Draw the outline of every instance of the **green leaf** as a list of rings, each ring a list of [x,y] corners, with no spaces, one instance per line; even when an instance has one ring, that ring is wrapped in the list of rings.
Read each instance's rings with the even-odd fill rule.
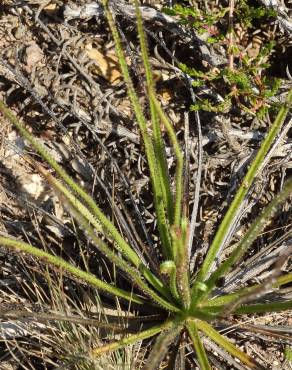
[[[93,275],[82,270],[65,261],[61,258],[57,256],[52,255],[42,250],[21,241],[6,237],[0,237],[0,244],[10,249],[21,251],[28,254],[39,258],[47,264],[62,269],[68,273],[81,280],[89,284],[114,296],[120,297],[128,300],[128,301],[137,303],[142,304],[146,302],[136,295],[123,290],[102,281]]]
[[[176,276],[177,276],[176,271],[176,266],[174,262],[175,261],[169,260],[168,261],[164,261],[164,262],[160,264],[160,271],[161,273],[169,276],[169,285],[172,295],[177,302],[179,302],[179,295],[177,290],[176,281],[177,283]]]
[[[186,325],[188,330],[189,335],[192,340],[194,346],[201,370],[211,370],[211,367],[208,360],[206,352],[199,335],[196,325],[194,321],[189,320]]]
[[[134,1],[136,11],[137,27],[140,43],[142,59],[145,70],[147,90],[150,104],[151,121],[153,129],[153,138],[154,148],[156,156],[157,168],[160,174],[159,178],[161,182],[162,192],[164,203],[167,210],[169,224],[172,224],[173,220],[173,197],[171,191],[171,186],[166,158],[165,146],[162,139],[160,124],[154,102],[151,96],[155,96],[155,85],[148,55],[148,47],[141,14],[137,0]]]
[[[196,319],[195,323],[198,329],[204,332],[211,339],[228,352],[233,356],[237,358],[252,369],[257,369],[259,368],[255,361],[249,356],[240,350],[228,340],[224,337],[210,325],[207,323]]]
[[[177,286],[180,298],[184,308],[189,310],[191,300],[190,297],[189,271],[188,257],[187,242],[187,232],[188,224],[186,219],[183,219],[181,228],[177,228],[173,227],[171,230],[171,233],[174,247],[176,251],[176,256],[175,260],[176,266]]]
[[[94,201],[91,196],[84,191],[64,170],[45,149],[26,129],[8,107],[0,100],[0,110],[11,123],[15,125],[22,135],[29,141],[32,146],[40,155],[43,159],[47,161],[50,165],[68,186],[70,190],[79,196],[83,200],[87,207],[83,206],[79,200],[64,187],[61,183],[56,180],[51,180],[56,188],[73,202],[75,207],[79,208],[79,212],[99,230],[101,226],[93,219],[96,217],[106,234],[111,236],[117,244],[118,248],[128,259],[136,267],[140,269],[147,280],[156,287],[155,288],[165,295],[165,289],[163,289],[163,283],[156,277],[152,273],[146,266],[142,264],[140,258],[121,235],[111,221],[107,218]],[[31,161],[45,177],[46,171],[42,170],[42,167]]]
[[[165,196],[163,192],[160,173],[157,167],[156,157],[152,139],[148,133],[147,122],[142,109],[139,99],[132,82],[127,64],[120,37],[112,15],[108,7],[108,0],[103,0],[102,3],[104,7],[106,17],[114,39],[116,52],[120,65],[122,74],[127,87],[127,93],[133,107],[143,140],[145,148],[154,195],[154,204],[156,213],[158,228],[164,253],[168,260],[171,255],[171,243],[169,227],[166,218],[166,211],[164,202]]]
[[[290,362],[292,362],[292,348],[286,347],[284,351],[285,358]]]
[[[101,250],[104,254],[110,261],[129,275],[132,281],[136,285],[156,302],[163,307],[172,312],[179,312],[180,309],[168,301],[163,298],[150,288],[142,278],[138,271],[121,258],[116,254],[110,250],[107,246],[101,239],[97,237],[93,229],[89,224],[87,219],[83,217],[83,216],[71,201],[71,200],[67,198],[55,187],[54,182],[54,178],[48,175],[47,178],[54,189],[55,192],[73,217],[75,218],[81,228],[83,229],[87,236],[97,248]]]
[[[180,333],[183,327],[182,323],[173,320],[173,326],[161,332],[156,341],[150,353],[146,363],[142,370],[152,370],[158,368],[166,353],[170,344],[171,344]]]
[[[115,227],[102,212],[96,204],[90,195],[85,192],[64,170],[45,149],[28,131],[20,122],[18,119],[6,105],[0,100],[0,109],[7,119],[16,126],[24,138],[28,140],[32,146],[40,155],[56,172],[69,187],[71,191],[75,192],[85,203],[93,214],[99,221],[108,234],[110,234],[119,246],[122,251],[135,266],[137,266],[142,262],[138,256],[126,242],[119,233]]]
[[[273,285],[275,287],[276,287],[287,284],[291,282],[292,282],[292,273],[288,273],[288,274],[283,275],[277,278],[276,281]]]
[[[278,209],[278,206],[282,203],[288,198],[292,191],[292,178],[287,181],[281,192],[277,194],[267,207],[262,211],[261,215],[257,217],[257,218],[251,226],[238,245],[227,260],[221,264],[217,270],[213,273],[206,283],[208,287],[208,293],[212,290],[215,285],[217,280],[222,276],[226,275],[226,274],[230,269],[243,255],[263,230],[266,225],[268,220],[271,219]]]
[[[59,181],[46,171],[39,164],[35,164],[36,167],[41,174],[45,177],[47,181],[63,201],[64,205],[65,205],[69,208],[69,212],[74,213],[75,217],[80,224],[85,228],[87,233],[89,232],[94,239],[94,243],[97,248],[107,257],[120,268],[127,273],[131,267],[122,259],[114,253],[112,251],[104,242],[95,235],[96,230],[96,226],[100,226],[90,212],[77,200],[75,196],[70,193]],[[160,280],[153,274],[142,264],[136,267],[154,287],[166,297],[171,298],[168,291]],[[94,230],[88,225],[92,224],[95,228]],[[136,277],[131,276],[133,280],[136,281]]]
[[[182,226],[181,225],[181,211],[182,205],[183,183],[183,154],[177,139],[176,134],[169,120],[163,111],[159,103],[154,95],[151,96],[157,112],[162,122],[165,127],[171,142],[174,148],[175,155],[177,163],[176,167],[176,171],[175,180],[176,186],[174,220],[174,225],[178,227]]]
[[[172,320],[168,320],[161,324],[156,326],[154,326],[149,329],[139,332],[141,333],[129,335],[125,337],[118,341],[107,344],[91,350],[91,354],[96,357],[97,356],[126,347],[126,346],[137,342],[141,340],[149,338],[159,333],[164,330],[166,330],[172,326],[173,325],[173,321]]]
[[[218,229],[201,268],[197,276],[197,281],[204,282],[209,273],[216,258],[217,254],[224,242],[225,238],[233,224],[233,221],[236,217],[243,201],[249,191],[254,180],[258,174],[265,157],[269,150],[273,142],[280,130],[288,112],[292,101],[292,89],[288,95],[286,102],[281,108],[274,122],[264,140],[262,143],[260,148],[243,181],[233,200]],[[200,299],[201,295],[197,293],[196,288],[194,288],[192,293],[193,299],[192,306],[194,307]]]
[[[239,299],[242,295],[246,295],[247,294],[252,293],[265,283],[261,284],[257,284],[249,287],[245,287],[235,292],[228,294],[227,294],[213,298],[209,298],[204,301],[200,303],[199,307],[202,308],[212,306],[217,307],[225,305],[233,302]],[[277,278],[276,279],[274,283],[272,285],[273,288],[277,288],[281,286],[289,283],[292,282],[292,273],[288,273]]]
[[[258,304],[245,305],[235,310],[235,314],[241,314],[262,313],[269,313],[282,311],[292,309],[292,300],[287,300],[289,301],[279,302],[274,302],[270,303]]]

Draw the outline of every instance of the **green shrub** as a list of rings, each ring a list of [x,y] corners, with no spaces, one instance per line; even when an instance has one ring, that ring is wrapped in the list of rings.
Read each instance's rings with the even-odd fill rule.
[[[275,11],[263,6],[252,7],[247,1],[238,1],[231,15],[229,12],[229,8],[219,3],[214,9],[195,8],[182,5],[176,5],[172,8],[164,8],[165,13],[178,17],[181,24],[188,28],[193,29],[199,34],[210,33],[207,42],[215,46],[225,48],[227,57],[232,63],[227,68],[195,67],[183,64],[180,65],[181,70],[193,78],[193,87],[207,86],[219,94],[224,101],[214,103],[214,98],[198,99],[197,103],[192,106],[192,110],[203,110],[211,112],[229,112],[230,108],[235,105],[241,110],[246,111],[251,114],[257,114],[260,118],[266,113],[271,104],[268,98],[275,95],[281,84],[280,79],[268,77],[267,72],[270,66],[270,60],[276,44],[273,39],[261,45],[256,55],[251,57],[243,51],[244,47],[241,45],[241,41],[236,41],[235,23],[239,24],[247,35],[253,32],[258,23],[261,27],[276,16]]]

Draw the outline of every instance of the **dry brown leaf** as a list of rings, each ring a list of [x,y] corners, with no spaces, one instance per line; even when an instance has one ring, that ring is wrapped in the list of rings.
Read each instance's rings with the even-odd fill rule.
[[[57,7],[57,4],[55,3],[50,3],[43,8],[45,11],[55,11]]]
[[[97,66],[97,73],[114,85],[120,82],[122,77],[119,67],[118,57],[112,52],[103,53],[96,48],[95,48],[87,44],[86,49],[86,53],[90,59],[95,61]]]
[[[161,88],[163,89],[158,90],[158,94],[161,98],[161,100],[164,105],[169,103],[173,98],[173,92],[169,89],[165,88]]]

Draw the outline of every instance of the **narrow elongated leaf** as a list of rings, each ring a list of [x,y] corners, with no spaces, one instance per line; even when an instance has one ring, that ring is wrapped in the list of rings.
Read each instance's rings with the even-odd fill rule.
[[[143,140],[145,148],[154,195],[154,204],[156,212],[158,228],[164,253],[168,260],[170,256],[171,246],[171,242],[169,226],[166,217],[166,211],[164,201],[163,190],[161,186],[161,180],[157,166],[155,152],[152,139],[148,133],[147,122],[145,117],[137,95],[133,86],[123,49],[120,37],[111,13],[108,7],[108,0],[103,0],[102,3],[104,7],[106,16],[115,44],[116,53],[118,57],[123,77],[126,84],[129,98],[133,107]]]
[[[176,183],[175,205],[174,218],[174,224],[176,227],[180,227],[181,219],[182,205],[183,183],[183,153],[181,149],[177,139],[176,134],[169,120],[163,111],[159,103],[154,95],[150,95],[155,105],[155,108],[167,132],[174,149],[175,157],[177,162],[176,167],[175,183]]]
[[[182,227],[177,229],[174,226],[172,229],[172,234],[173,245],[176,251],[176,258],[175,260],[176,264],[177,286],[180,298],[185,309],[189,309],[191,300],[190,297],[190,293],[188,261],[187,240],[187,221],[184,219],[182,222]]]
[[[222,306],[230,303],[237,300],[238,299],[243,295],[245,295],[249,293],[252,293],[259,288],[262,284],[257,284],[252,286],[243,288],[238,290],[238,291],[228,294],[209,299],[207,299],[201,303],[200,304],[199,306],[200,308],[212,306]],[[272,285],[273,288],[277,288],[289,283],[292,282],[292,273],[288,273],[288,274],[280,276],[281,277],[276,278],[274,283]]]
[[[155,85],[148,55],[148,49],[146,37],[143,26],[143,22],[140,9],[139,8],[137,0],[134,1],[136,10],[137,27],[140,43],[142,59],[145,71],[147,89],[149,100],[152,126],[153,130],[153,140],[155,153],[156,155],[157,167],[160,174],[159,178],[161,183],[163,199],[167,210],[168,220],[170,226],[173,222],[173,211],[174,207],[170,184],[169,173],[166,159],[165,146],[162,139],[160,124],[152,96],[155,96]]]
[[[68,186],[70,190],[79,196],[85,203],[88,207],[81,206],[80,211],[93,225],[100,229],[100,226],[93,219],[95,216],[102,226],[104,231],[114,239],[119,249],[135,267],[140,269],[147,280],[158,290],[164,295],[163,283],[155,276],[152,273],[145,265],[143,265],[140,258],[121,235],[111,221],[107,218],[94,201],[91,196],[84,191],[62,168],[46,150],[25,128],[11,111],[11,110],[6,107],[4,103],[0,100],[0,110],[12,124],[14,124],[20,132],[30,143],[35,150],[40,154],[43,159],[47,161],[50,165]],[[74,196],[59,183],[55,181],[56,187],[58,186],[67,197],[70,197],[73,201]],[[76,206],[80,205],[80,203],[77,199]],[[41,171],[41,167],[37,168]],[[46,172],[42,171],[43,175]]]
[[[288,95],[286,102],[282,106],[274,122],[262,143],[260,148],[245,177],[231,204],[220,225],[197,277],[198,282],[203,282],[207,276],[213,263],[215,260],[217,253],[225,238],[245,197],[250,189],[253,182],[258,173],[259,169],[275,138],[279,132],[290,108],[292,100],[292,89]]]
[[[95,348],[90,352],[94,356],[99,356],[103,354],[123,348],[128,345],[132,344],[138,341],[149,338],[159,333],[164,330],[166,330],[172,326],[174,321],[170,320],[161,324],[140,332],[141,333],[126,336],[120,340],[115,342],[110,343],[97,348]]]
[[[152,349],[145,365],[142,370],[154,370],[158,368],[161,362],[165,356],[167,352],[169,345],[174,342],[175,338],[179,335],[183,327],[181,324],[174,321],[172,327],[169,328],[161,333],[156,340],[155,344]]]
[[[148,286],[139,273],[140,272],[129,265],[129,264],[109,249],[101,239],[97,237],[94,231],[87,221],[79,211],[79,210],[75,208],[75,204],[73,203],[62,194],[59,191],[54,185],[54,178],[48,175],[47,178],[50,182],[59,198],[63,201],[62,202],[67,208],[71,215],[75,218],[79,225],[84,231],[93,244],[105,254],[111,262],[128,274],[133,282],[143,291],[161,306],[173,312],[178,312],[181,310],[168,301],[163,298]]]
[[[170,290],[172,294],[176,301],[179,301],[179,295],[177,290],[176,281],[177,283],[176,275],[177,277],[176,270],[176,266],[174,262],[175,261],[165,261],[160,265],[160,269],[161,273],[169,276],[169,284]]]
[[[195,322],[191,320],[187,322],[187,327],[189,335],[192,340],[200,366],[200,370],[211,370],[211,366],[210,366],[206,352],[202,342],[199,335]]]
[[[284,187],[280,193],[278,193],[270,203],[257,218],[251,226],[238,245],[227,260],[221,264],[217,270],[213,273],[206,283],[208,287],[206,294],[215,286],[216,282],[221,276],[225,275],[234,264],[234,263],[238,261],[251,245],[263,230],[266,225],[267,221],[272,218],[278,209],[278,206],[282,203],[288,198],[292,191],[292,178],[286,182]]]
[[[292,273],[288,273],[288,274],[283,275],[277,278],[275,283],[272,285],[275,287],[281,287],[279,286],[287,284],[291,282],[292,282]]]
[[[56,172],[68,186],[72,192],[76,193],[85,203],[93,214],[99,221],[103,228],[115,241],[118,245],[120,249],[135,266],[138,266],[142,263],[139,257],[120,234],[116,228],[111,222],[103,213],[94,201],[91,196],[84,191],[64,170],[54,159],[37,139],[34,138],[6,105],[0,100],[0,110],[11,123],[16,126],[25,139],[27,139],[32,146],[40,155]]]
[[[113,262],[120,268],[127,273],[127,271],[131,266],[124,261],[111,250],[101,239],[97,238],[94,231],[88,224],[92,224],[95,226],[99,226],[96,220],[91,214],[86,207],[83,207],[76,197],[67,190],[59,181],[46,171],[40,165],[35,163],[35,166],[40,173],[45,177],[49,184],[50,184],[57,194],[60,194],[64,201],[64,204],[68,206],[75,215],[78,220],[84,225],[86,224],[86,219],[88,222],[86,228],[90,229],[89,231],[91,235],[94,235],[96,243],[95,244],[98,249],[107,257],[112,258],[112,262]],[[148,281],[159,291],[166,297],[170,298],[170,294],[159,279],[147,269],[145,269],[143,264],[139,264],[138,268]],[[140,281],[132,276],[132,277],[135,282]],[[97,239],[99,242],[97,245]]]
[[[255,240],[264,228],[268,220],[275,214],[278,209],[279,205],[283,202],[288,198],[292,191],[292,178],[287,181],[284,187],[280,193],[278,193],[270,203],[262,212],[256,219],[250,227],[248,231],[231,254],[229,258],[226,259],[210,277],[205,284],[208,287],[203,292],[199,292],[197,287],[198,281],[196,280],[192,289],[192,302],[191,307],[193,310],[196,306],[197,302],[204,300],[209,294],[214,287],[218,279],[229,271],[236,261],[238,261]]]
[[[50,254],[29,244],[11,238],[5,237],[0,237],[0,245],[4,246],[10,249],[21,251],[28,254],[41,259],[47,264],[58,268],[62,269],[68,273],[81,280],[89,284],[114,296],[115,296],[127,299],[129,301],[141,304],[145,303],[145,301],[136,295],[123,290],[116,287],[112,285],[102,281],[93,275],[84,271],[65,261],[61,258]]]
[[[243,314],[260,313],[277,312],[292,309],[292,300],[287,300],[289,301],[280,302],[276,302],[260,304],[255,304],[245,305],[235,310],[235,314]]]
[[[212,326],[205,322],[198,320],[195,321],[195,322],[198,329],[202,331],[215,342],[223,348],[232,355],[234,356],[247,365],[252,369],[258,369],[260,368],[258,364],[249,356],[240,350],[228,340],[212,327]]]
[[[274,277],[272,273],[267,280],[266,278],[261,284],[257,284],[253,286],[244,288],[234,293],[226,295],[221,296],[210,300],[206,300],[199,305],[200,309],[204,312],[212,313],[216,316],[222,316],[220,317],[228,316],[232,312],[238,312],[238,307],[242,306],[247,308],[251,306],[244,304],[247,300],[251,300],[254,298],[259,298],[259,296],[272,288],[277,288],[284,284],[286,284],[292,280],[292,274],[288,274],[280,277]],[[284,259],[287,257],[283,256],[280,258]],[[284,304],[283,309],[286,309]]]

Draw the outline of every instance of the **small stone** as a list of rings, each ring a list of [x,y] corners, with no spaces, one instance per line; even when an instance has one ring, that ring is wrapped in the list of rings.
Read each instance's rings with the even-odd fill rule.
[[[38,45],[34,42],[30,44],[25,50],[24,60],[27,68],[26,68],[28,72],[31,72],[36,66],[38,64],[44,59],[44,55],[43,52]]]

